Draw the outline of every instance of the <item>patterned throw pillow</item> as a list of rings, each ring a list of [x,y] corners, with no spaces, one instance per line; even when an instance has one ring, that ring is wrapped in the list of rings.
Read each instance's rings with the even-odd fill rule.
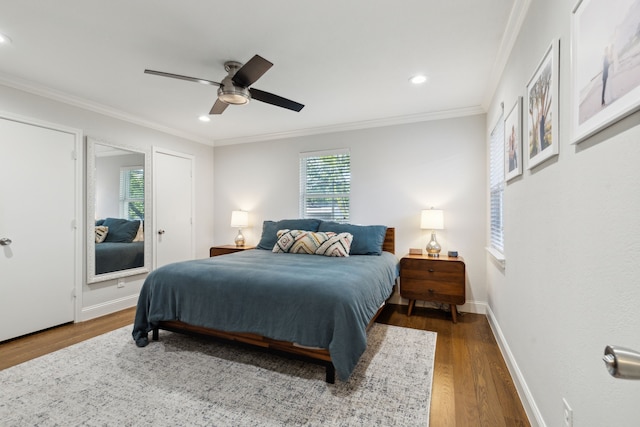
[[[350,247],[353,237],[350,233],[342,233],[338,234],[331,232],[315,232],[300,230],[292,230],[284,229],[277,232],[278,239],[273,248],[273,252],[280,253],[294,253],[313,254],[340,257],[345,257],[349,256]]]
[[[108,226],[104,226],[100,225],[102,226],[95,226],[95,242],[97,243],[101,243],[106,239],[108,232]]]
[[[140,225],[137,232],[136,236],[133,240],[133,242],[139,242],[144,241],[144,234],[143,223],[144,222],[140,221]]]
[[[321,246],[316,249],[315,254],[336,257],[347,257],[349,256],[351,244],[353,240],[353,235],[347,232],[336,234],[325,241]]]

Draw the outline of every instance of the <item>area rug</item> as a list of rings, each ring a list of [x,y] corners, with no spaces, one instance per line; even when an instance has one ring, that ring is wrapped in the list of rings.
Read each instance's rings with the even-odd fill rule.
[[[428,426],[436,333],[374,323],[369,332],[368,347],[348,382],[325,383],[324,367],[226,343],[161,331],[160,340],[144,348],[136,347],[131,337],[132,326],[119,329],[0,372],[0,426],[321,426]]]

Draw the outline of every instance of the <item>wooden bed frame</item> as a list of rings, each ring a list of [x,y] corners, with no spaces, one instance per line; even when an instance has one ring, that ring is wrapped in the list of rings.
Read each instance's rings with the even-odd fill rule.
[[[303,347],[287,341],[276,340],[252,333],[242,333],[230,332],[191,325],[180,321],[161,321],[153,329],[152,337],[154,341],[159,340],[159,329],[180,333],[212,337],[223,340],[247,345],[289,357],[300,359],[325,366],[326,370],[326,383],[335,383],[335,368],[332,362],[328,349],[313,348]],[[395,228],[387,228],[383,247],[383,251],[395,253]],[[368,328],[372,325],[387,303],[385,301],[370,321]]]

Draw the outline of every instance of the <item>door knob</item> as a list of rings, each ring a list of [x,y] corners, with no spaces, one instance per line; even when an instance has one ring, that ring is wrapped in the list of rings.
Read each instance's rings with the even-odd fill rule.
[[[159,231],[158,229],[158,234],[161,235],[163,235],[165,232],[165,230],[161,229]]]
[[[9,246],[12,242],[12,240],[8,238],[0,238],[0,246]]]
[[[605,348],[605,354],[603,358],[608,371],[611,375],[617,378],[632,379],[640,380],[640,352],[617,346],[612,346],[610,345]]]

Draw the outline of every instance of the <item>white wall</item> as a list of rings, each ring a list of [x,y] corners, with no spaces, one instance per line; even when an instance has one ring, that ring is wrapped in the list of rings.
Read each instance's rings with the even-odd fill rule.
[[[155,146],[195,156],[195,182],[196,202],[195,210],[196,232],[196,257],[207,257],[213,238],[213,219],[211,214],[213,207],[213,148],[208,146],[171,135],[64,103],[6,86],[0,85],[0,110],[16,115],[57,124],[82,130],[85,137],[89,137],[103,142],[124,145],[151,153],[151,147]],[[146,275],[139,275],[125,278],[125,286],[118,289],[115,280],[86,285],[86,266],[83,266],[83,279],[79,320],[83,320],[135,305],[140,288]],[[84,230],[84,218],[80,218],[81,222],[79,229]],[[78,158],[83,162],[85,157],[83,151]],[[82,247],[83,254],[86,249]]]
[[[457,250],[464,257],[468,270],[467,303],[461,310],[484,312],[485,292],[485,231],[486,227],[484,114],[467,117],[369,129],[246,144],[216,147],[214,167],[216,203],[215,204],[215,244],[232,244],[237,230],[230,228],[231,210],[241,209],[250,211],[251,228],[243,230],[248,244],[257,244],[260,238],[263,221],[299,217],[299,152],[343,148],[350,148],[352,165],[351,222],[358,224],[381,224],[396,227],[396,254],[402,257],[411,247],[424,248],[429,237],[426,231],[420,230],[420,210],[432,206],[445,210],[445,229],[437,233],[444,251]]]
[[[96,169],[95,184],[95,196],[96,200],[95,213],[96,219],[104,219],[108,217],[117,218],[121,218],[120,207],[120,177],[122,167],[128,167],[139,166],[144,167],[145,161],[144,154],[137,153],[114,156],[100,157],[95,158]]]
[[[574,426],[636,426],[640,421],[640,382],[617,380],[608,375],[601,359],[605,345],[614,344],[640,349],[640,317],[638,313],[640,260],[640,174],[637,167],[640,162],[640,112],[579,145],[571,145],[569,125],[570,109],[570,22],[575,0],[539,0],[531,2],[529,11],[489,110],[486,135],[499,115],[500,101],[511,107],[518,96],[526,96],[526,85],[552,38],[560,38],[560,97],[559,156],[506,185],[504,213],[506,270],[502,270],[487,256],[487,276],[489,312],[497,326],[535,425],[561,426],[563,418],[562,399],[566,398],[574,412]]]

